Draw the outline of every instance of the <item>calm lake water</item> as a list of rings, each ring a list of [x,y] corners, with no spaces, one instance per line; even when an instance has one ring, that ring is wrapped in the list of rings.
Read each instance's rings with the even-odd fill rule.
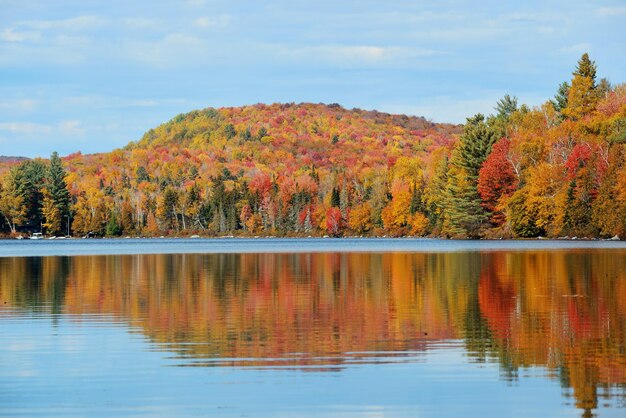
[[[81,240],[33,242],[0,241],[0,416],[314,416],[529,417],[626,416],[626,249],[623,242],[492,241],[488,242],[422,240]]]

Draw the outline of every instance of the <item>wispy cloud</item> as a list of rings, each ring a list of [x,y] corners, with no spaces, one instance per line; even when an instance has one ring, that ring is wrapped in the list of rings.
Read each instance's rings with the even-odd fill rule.
[[[28,122],[6,122],[0,123],[0,131],[8,132],[12,134],[32,137],[37,136],[49,137],[53,134],[58,134],[71,137],[81,136],[86,132],[81,126],[81,122],[76,120],[66,120],[53,125]]]
[[[0,108],[4,111],[19,111],[26,112],[34,110],[39,104],[39,100],[29,99],[19,99],[13,100],[5,99],[0,101]]]
[[[158,29],[163,26],[163,22],[159,19],[140,17],[131,17],[129,18],[124,18],[123,22],[128,28],[140,30],[151,29]]]
[[[68,121],[63,121],[58,124],[58,129],[59,133],[68,136],[82,136],[85,132],[81,125],[81,122],[77,120],[66,120]]]
[[[52,126],[35,123],[25,122],[5,122],[0,124],[0,131],[7,131],[14,134],[32,135],[39,134],[48,134],[52,132],[53,128]]]
[[[96,29],[105,25],[107,20],[98,16],[87,15],[85,16],[79,16],[65,19],[49,20],[30,20],[18,22],[19,26],[27,27],[40,30],[53,30],[76,31],[80,31],[92,29]]]
[[[626,13],[626,6],[618,6],[616,7],[603,7],[596,9],[596,14],[603,17],[611,17],[625,15]]]
[[[397,61],[420,57],[442,54],[442,52],[429,49],[388,46],[354,45],[323,45],[319,46],[295,47],[281,47],[281,55],[297,59],[310,59],[317,62],[324,61],[331,64],[343,66],[366,65],[375,65],[389,63]]]
[[[84,95],[82,96],[74,96],[61,99],[60,101],[64,107],[87,107],[91,109],[114,109],[137,108],[149,108],[167,105],[181,105],[188,102],[183,99],[172,98],[164,99],[142,98],[129,98],[95,95]]]
[[[39,40],[41,36],[39,32],[29,31],[17,31],[11,28],[6,28],[0,32],[0,41],[11,42],[19,42]]]
[[[196,18],[193,22],[194,26],[201,29],[222,29],[228,27],[232,20],[232,16],[223,14],[225,15],[213,16],[204,16]]]

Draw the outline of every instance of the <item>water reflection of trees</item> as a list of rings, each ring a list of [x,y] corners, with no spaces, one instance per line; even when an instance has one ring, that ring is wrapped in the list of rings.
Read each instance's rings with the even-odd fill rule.
[[[626,296],[626,253],[606,251],[600,252],[553,252],[413,254],[283,254],[164,255],[58,257],[0,259],[0,296],[11,306],[76,314],[113,314],[139,328],[156,343],[179,353],[184,362],[203,365],[230,364],[342,365],[348,352],[356,359],[363,353],[427,350],[430,342],[462,338],[472,361],[499,361],[504,379],[516,379],[519,368],[541,366],[573,396],[578,407],[588,412],[597,406],[599,396],[610,397],[626,384],[626,305],[620,303]]]

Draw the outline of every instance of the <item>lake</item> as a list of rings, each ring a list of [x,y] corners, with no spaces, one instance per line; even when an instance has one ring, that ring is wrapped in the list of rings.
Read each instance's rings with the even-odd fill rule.
[[[603,241],[454,241],[395,239],[305,239],[121,240],[0,241],[0,416],[90,417],[95,416],[349,416],[622,417],[626,415],[626,243]]]

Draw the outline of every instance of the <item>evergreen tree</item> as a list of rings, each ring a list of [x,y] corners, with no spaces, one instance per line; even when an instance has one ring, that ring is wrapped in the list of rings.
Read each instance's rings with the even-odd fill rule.
[[[555,110],[560,113],[567,107],[568,101],[568,96],[570,87],[569,83],[565,81],[560,84],[556,94],[554,98],[551,102]]]
[[[40,160],[30,160],[19,165],[15,174],[15,179],[16,185],[26,207],[26,217],[24,225],[30,230],[35,231],[40,231],[42,225],[43,187],[45,182],[46,172],[46,165]]]
[[[478,114],[473,117],[467,119],[463,134],[453,153],[446,189],[446,198],[443,231],[447,236],[468,237],[475,238],[480,236],[481,230],[487,218],[486,214],[482,206],[482,201],[477,189],[478,176],[480,168],[491,151],[491,147],[497,138],[494,132],[487,124],[482,114]]]
[[[257,140],[259,140],[259,141],[264,137],[268,135],[267,131],[265,127],[261,127],[258,132],[257,135]]]
[[[64,234],[67,230],[70,212],[70,194],[65,179],[66,173],[57,152],[53,152],[46,175],[46,182],[45,186],[47,193],[46,197],[49,201],[44,204],[44,215],[47,226],[48,232],[52,234]],[[54,206],[56,210],[52,210],[50,204]],[[58,221],[57,217],[61,218]]]
[[[411,215],[412,215],[418,212],[425,212],[425,209],[423,199],[423,180],[419,184],[415,183],[412,188],[412,193],[409,211]]]
[[[494,108],[497,112],[495,116],[491,116],[488,120],[488,124],[493,132],[497,139],[508,136],[508,128],[510,119],[513,114],[518,111],[518,101],[517,97],[506,94],[503,98],[499,100]]]
[[[236,136],[236,131],[233,125],[231,124],[227,124],[224,129],[224,133],[227,139],[231,139]]]
[[[251,128],[246,128],[246,130],[241,133],[241,139],[246,142],[252,140],[252,135],[250,129]]]
[[[138,184],[145,181],[145,182],[149,182],[150,181],[150,177],[145,167],[141,166],[137,168],[136,173],[136,180],[137,184]]]
[[[573,120],[577,120],[593,112],[599,99],[597,91],[596,80],[596,67],[594,62],[590,60],[588,54],[585,53],[578,62],[576,70],[573,73],[574,77],[570,88],[568,92],[567,107],[563,110],[563,114]]]
[[[122,229],[118,221],[116,212],[112,211],[111,215],[108,220],[106,226],[105,230],[106,236],[117,236],[121,235],[122,231]]]
[[[341,200],[339,191],[337,188],[333,188],[332,190],[331,199],[331,207],[340,207]]]
[[[507,94],[503,98],[498,101],[495,107],[496,113],[497,111],[496,117],[504,118],[508,119],[517,109],[518,101],[517,97],[514,96],[512,97]]]
[[[573,77],[581,77],[590,78],[592,81],[592,88],[595,89],[596,87],[595,80],[596,82],[596,75],[597,69],[595,61],[591,61],[588,54],[584,53],[577,63],[576,69],[573,73]]]
[[[467,173],[473,180],[477,179],[480,168],[491,151],[492,146],[498,138],[494,134],[493,130],[486,123],[485,118],[482,114],[478,114],[473,117],[468,119],[458,145],[458,158],[450,163],[457,165],[467,171]]]

